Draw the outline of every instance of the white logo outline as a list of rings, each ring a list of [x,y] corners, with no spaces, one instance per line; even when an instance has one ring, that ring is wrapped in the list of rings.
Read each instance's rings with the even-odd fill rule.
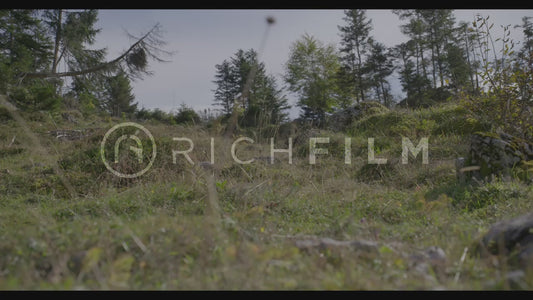
[[[107,169],[115,175],[122,178],[135,178],[140,176],[147,172],[151,168],[156,157],[157,152],[155,140],[149,130],[148,130],[143,126],[139,124],[132,122],[126,122],[115,125],[107,131],[101,143],[100,152],[102,160]],[[119,128],[128,126],[132,126],[137,128],[143,131],[150,139],[152,143],[152,156],[147,166],[142,170],[133,174],[126,174],[119,172],[111,167],[107,161],[105,157],[105,145],[108,138],[110,134]],[[123,136],[119,137],[120,140]]]

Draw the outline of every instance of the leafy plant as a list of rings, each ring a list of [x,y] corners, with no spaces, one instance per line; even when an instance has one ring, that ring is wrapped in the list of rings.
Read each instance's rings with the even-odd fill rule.
[[[36,111],[40,110],[53,111],[59,109],[61,104],[62,99],[56,93],[54,85],[52,83],[35,81],[30,85],[13,88],[11,94],[11,98],[19,108],[29,111]]]
[[[225,181],[216,182],[216,186],[218,191],[221,192],[223,192],[225,190],[227,182],[227,180],[223,180]]]
[[[510,26],[502,26],[504,32],[502,37],[494,40],[491,33],[493,25],[488,23],[488,18],[478,16],[471,30],[475,32],[477,39],[477,51],[482,60],[481,70],[478,74],[482,81],[482,87],[475,93],[461,93],[462,103],[474,117],[484,123],[491,123],[494,131],[501,130],[528,139],[533,138],[533,106],[532,97],[533,87],[531,83],[533,79],[533,52],[529,52],[526,60],[516,55],[514,49],[514,42],[510,37]],[[501,49],[496,49],[496,42],[501,42]]]

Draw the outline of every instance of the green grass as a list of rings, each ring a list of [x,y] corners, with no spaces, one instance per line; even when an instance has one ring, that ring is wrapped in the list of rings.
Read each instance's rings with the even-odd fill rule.
[[[138,179],[120,180],[105,169],[98,156],[98,147],[104,132],[121,120],[81,119],[76,128],[99,128],[92,137],[79,141],[58,141],[46,131],[70,127],[69,123],[53,116],[34,114],[29,124],[45,148],[37,151],[13,120],[0,121],[0,289],[229,289],[358,289],[505,289],[510,287],[502,278],[513,268],[503,261],[478,257],[473,251],[475,240],[495,222],[533,210],[533,188],[518,182],[506,183],[497,181],[476,186],[458,184],[455,179],[454,159],[468,152],[468,127],[459,121],[469,122],[458,107],[446,106],[418,111],[394,111],[372,116],[357,123],[345,133],[324,132],[331,140],[328,155],[317,155],[317,165],[309,166],[304,144],[300,154],[294,149],[292,166],[287,163],[287,154],[277,153],[275,165],[260,160],[248,165],[237,165],[230,158],[231,141],[227,142],[209,128],[162,125],[154,122],[145,123],[158,142],[158,159],[150,171]],[[208,183],[199,171],[181,159],[176,165],[172,164],[171,150],[178,147],[171,137],[187,136],[195,141],[195,149],[191,156],[195,162],[209,161],[209,137],[216,137],[215,185],[222,216],[220,222],[212,224],[207,215]],[[299,247],[294,240],[314,238],[343,240],[365,240],[377,243],[377,251],[363,251],[347,247],[307,249]],[[430,164],[423,165],[420,158],[411,157],[408,165],[401,165],[401,136],[408,136],[414,143],[427,134],[430,138]],[[447,259],[440,264],[420,266],[412,256],[431,246],[441,247]],[[389,165],[377,167],[366,164],[368,136],[376,139],[377,156],[388,158]],[[244,158],[269,155],[269,144],[246,145],[242,143],[237,154]],[[77,194],[72,199],[52,166],[56,161]],[[352,137],[352,164],[344,164],[344,135]],[[533,288],[533,272],[526,274],[527,289]],[[468,255],[460,261],[466,248]]]

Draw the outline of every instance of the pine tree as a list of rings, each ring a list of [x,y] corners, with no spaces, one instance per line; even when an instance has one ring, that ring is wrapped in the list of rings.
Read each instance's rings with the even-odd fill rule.
[[[97,21],[98,11],[93,9],[78,11],[58,10],[45,10],[38,18],[47,24],[49,38],[54,41],[50,64],[48,66],[48,70],[40,70],[24,72],[17,74],[26,80],[75,77],[91,80],[96,76],[107,76],[120,71],[126,72],[130,78],[141,78],[152,73],[148,70],[148,63],[149,59],[159,62],[166,62],[162,57],[174,54],[161,48],[166,44],[161,38],[161,24],[156,24],[147,32],[139,37],[128,34],[130,38],[137,40],[129,48],[113,59],[104,62],[106,49],[89,49],[94,44],[96,36],[100,30],[94,27]],[[65,68],[65,71],[59,71],[60,61]]]
[[[38,16],[38,11],[34,10],[0,10],[0,91],[5,94],[9,87],[15,83],[19,84],[22,78],[19,75],[26,72],[34,72],[43,71],[48,68],[49,60],[51,53],[51,42],[47,35],[44,27]]]
[[[265,68],[264,63],[257,61],[257,52],[252,49],[246,51],[239,49],[231,59],[232,68],[236,82],[235,83],[235,90],[240,96],[240,100],[243,110],[246,110],[251,107],[254,106],[256,89],[258,88],[256,84],[258,82],[265,76]]]
[[[161,56],[173,54],[160,48],[165,44],[160,35],[160,25],[158,24],[141,37],[133,37],[137,41],[115,59],[104,61],[105,49],[91,49],[99,29],[95,28],[98,14],[97,10],[83,10],[71,11],[56,9],[54,10],[0,10],[0,93],[6,93],[21,107],[44,110],[57,108],[61,100],[59,88],[63,85],[62,78],[71,78],[69,96],[77,96],[81,103],[86,99],[92,107],[99,104],[108,77],[123,69],[130,78],[139,78],[144,74],[150,74],[148,67],[148,58],[162,62]]]
[[[214,91],[214,104],[222,107],[222,112],[227,118],[231,115],[233,108],[234,103],[238,93],[238,90],[235,75],[233,72],[231,65],[227,60],[224,60],[223,63],[215,66],[216,70],[215,76],[216,80],[212,82],[215,83],[217,87]]]
[[[399,16],[401,20],[407,20],[408,22],[400,26],[401,32],[410,38],[410,44],[412,53],[415,60],[416,73],[417,77],[423,76],[421,77],[427,78],[427,67],[428,63],[424,55],[427,45],[426,37],[424,36],[427,31],[427,27],[422,18],[421,10],[393,10],[393,12]]]
[[[24,77],[19,75],[28,72],[47,71],[49,64],[49,59],[51,55],[51,42],[46,33],[45,28],[40,20],[38,10],[0,10],[0,93],[8,93],[11,99],[19,108],[27,110],[53,110],[59,108],[61,101],[53,84],[46,80],[27,80],[23,81]]]
[[[522,47],[516,52],[516,56],[520,64],[525,65],[532,64],[533,58],[533,23],[530,21],[533,17],[522,17],[522,25],[516,25],[515,28],[521,28],[523,35]]]
[[[474,49],[474,44],[475,40],[473,37],[473,31],[466,22],[460,22],[456,28],[457,36],[457,44],[462,46],[466,61],[470,83],[470,93],[476,93],[479,89],[479,82],[478,75],[479,63],[476,58],[476,55]]]
[[[181,103],[177,111],[174,116],[174,121],[178,124],[192,124],[192,125],[200,123],[200,117],[192,108],[188,106],[184,103]]]
[[[473,82],[471,76],[472,72],[470,68],[466,54],[463,48],[453,43],[449,43],[445,49],[446,56],[443,65],[445,69],[444,75],[449,79],[449,86],[457,92],[461,89],[467,86]]]
[[[287,114],[285,111],[290,107],[284,94],[282,89],[278,88],[275,78],[271,75],[262,75],[256,77],[251,98],[253,100],[247,108],[244,114],[243,120],[247,125],[263,127],[269,124],[279,124],[287,119]]]
[[[54,46],[53,57],[50,72],[52,74],[57,74],[59,65],[61,62],[70,70],[79,70],[92,68],[103,63],[106,53],[106,49],[90,49],[96,40],[96,36],[101,30],[95,28],[98,14],[97,10],[93,9],[78,11],[69,11],[61,9],[45,10],[43,16],[45,22],[48,26],[51,37],[54,41]],[[94,72],[75,76],[71,87],[76,97],[84,94],[92,95],[98,99],[97,91],[102,90],[105,77],[110,75],[113,70],[106,70],[110,72]]]
[[[421,9],[417,11],[424,25],[425,31],[425,39],[427,43],[427,47],[431,53],[432,77],[433,88],[441,87],[445,85],[445,75],[450,72],[446,68],[446,59],[448,56],[447,49],[453,49],[448,46],[455,41],[453,36],[455,20],[453,14],[453,10],[449,9]]]
[[[123,113],[129,114],[134,113],[137,108],[137,103],[133,102],[135,98],[132,92],[132,88],[130,84],[130,80],[124,72],[119,72],[117,75],[109,77],[108,78],[106,83],[107,87],[107,96],[105,106],[110,114],[115,117],[121,117]]]
[[[474,79],[475,57],[470,61],[470,53],[463,50],[472,46],[471,39],[464,32],[464,27],[459,29],[455,27],[455,20],[452,9],[416,9],[412,10],[393,10],[403,20],[407,20],[405,24],[401,25],[401,31],[410,38],[404,50],[409,52],[409,63],[404,60],[401,80],[403,88],[409,94],[405,101],[413,105],[429,105],[433,102],[443,101],[451,96],[450,88],[457,90],[461,89],[470,81],[473,86]],[[412,63],[414,73],[410,72]],[[465,45],[461,46],[462,41]]]
[[[425,92],[430,88],[431,84],[430,80],[426,77],[425,77],[417,71],[416,65],[412,58],[416,55],[416,46],[414,41],[410,40],[397,46],[393,49],[393,56],[398,59],[399,63],[400,83],[401,81],[402,89],[406,94],[406,98],[398,103],[401,105],[413,107],[423,105],[425,101]]]
[[[377,100],[387,106],[392,106],[392,97],[390,89],[390,85],[387,79],[394,71],[395,68],[393,62],[392,56],[387,50],[384,44],[377,42],[373,42],[370,55],[366,63],[366,67],[370,76],[370,82],[374,89]]]
[[[267,75],[264,63],[258,61],[257,52],[252,49],[246,51],[239,49],[229,60],[225,60],[220,64],[215,66],[216,70],[215,79],[216,88],[214,91],[214,104],[222,107],[222,113],[227,117],[231,116],[235,108],[234,105],[238,105],[241,112],[239,119],[240,125],[249,126],[263,126],[267,124],[277,124],[286,118],[285,110],[288,109],[287,100],[283,94],[282,89],[278,88],[274,77]]]
[[[343,19],[348,25],[338,27],[341,32],[341,46],[340,51],[341,55],[342,69],[341,73],[343,86],[353,93],[357,102],[365,101],[367,91],[369,88],[368,75],[364,66],[366,60],[366,56],[371,47],[371,39],[369,35],[372,28],[371,21],[367,19],[365,10],[355,9],[344,11],[345,15]]]
[[[517,28],[521,28],[524,36],[521,49],[516,54],[514,71],[517,75],[514,76],[518,79],[519,95],[522,102],[526,105],[525,103],[531,103],[531,99],[533,98],[533,57],[533,23],[529,20],[533,19],[532,17],[522,17],[522,24],[514,27]]]

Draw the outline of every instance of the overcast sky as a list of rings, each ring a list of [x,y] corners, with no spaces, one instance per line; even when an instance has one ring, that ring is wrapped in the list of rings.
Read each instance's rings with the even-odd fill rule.
[[[168,43],[164,49],[176,52],[169,63],[152,63],[150,67],[154,75],[133,83],[134,93],[139,106],[147,108],[160,108],[168,112],[183,102],[197,110],[212,107],[215,69],[215,65],[230,57],[239,49],[259,48],[267,27],[265,20],[267,16],[273,16],[277,22],[269,30],[264,48],[259,59],[265,63],[267,72],[276,76],[280,86],[283,64],[288,60],[289,46],[306,32],[326,43],[333,43],[338,47],[340,39],[338,25],[344,25],[342,10],[292,10],[100,10],[98,26],[101,30],[97,40],[96,47],[107,47],[109,59],[129,47],[132,43],[124,31],[137,35],[147,32],[154,24],[160,23],[164,30],[164,38]],[[373,29],[370,35],[387,46],[393,46],[407,40],[399,30],[400,20],[390,10],[368,10],[367,15],[372,21]],[[473,21],[476,13],[480,13],[485,16],[489,15],[497,36],[501,34],[500,25],[520,24],[523,16],[533,16],[533,10],[454,10],[457,21]],[[397,79],[392,76],[393,93],[400,97],[401,91]],[[517,29],[513,36],[515,40],[522,40],[522,33]],[[295,108],[291,110],[291,117],[296,117],[299,109]],[[295,101],[294,97],[288,94],[291,104]]]

